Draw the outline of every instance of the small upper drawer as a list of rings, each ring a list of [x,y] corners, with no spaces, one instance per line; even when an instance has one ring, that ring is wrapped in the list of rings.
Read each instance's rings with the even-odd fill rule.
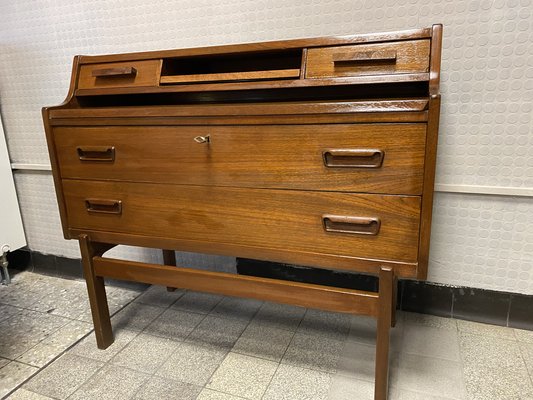
[[[342,46],[308,49],[307,56],[306,78],[347,77],[353,76],[407,73],[423,73],[428,71],[429,66],[430,40],[414,40],[412,41]]]
[[[91,64],[81,66],[78,84],[78,89],[88,89],[114,87],[129,87],[152,86],[158,86],[159,78],[161,70],[161,60],[148,60],[146,61],[134,61],[113,63]]]

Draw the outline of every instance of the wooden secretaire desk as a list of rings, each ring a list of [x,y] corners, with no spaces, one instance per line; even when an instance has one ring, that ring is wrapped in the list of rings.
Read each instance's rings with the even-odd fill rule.
[[[378,317],[375,399],[387,398],[389,329],[394,320],[396,277],[425,279],[427,270],[440,99],[439,83],[442,25],[429,28],[400,32],[113,55],[75,57],[69,94],[64,104],[42,110],[65,238],[79,239],[98,346],[105,349],[113,341],[103,277],[107,277],[254,298],[323,309]],[[213,253],[379,275],[379,293],[174,267],[174,250]],[[105,258],[104,252],[117,244],[164,248],[165,266]]]

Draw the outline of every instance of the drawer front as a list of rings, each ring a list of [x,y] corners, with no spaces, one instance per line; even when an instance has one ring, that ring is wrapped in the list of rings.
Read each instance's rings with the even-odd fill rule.
[[[422,190],[426,129],[426,124],[334,124],[328,125],[233,126],[137,127],[55,127],[54,134],[62,178],[108,180],[225,186],[355,191],[398,194],[420,194]]]
[[[405,73],[424,73],[429,71],[430,40],[415,40],[401,42],[355,45],[308,49],[307,56],[306,78],[346,77],[368,75],[375,75]]]
[[[175,239],[194,240],[206,243],[206,250],[214,243],[366,258],[415,262],[417,258],[419,224],[420,198],[415,196],[385,196],[364,194],[235,188],[220,188],[197,186],[63,180],[69,228],[108,231]]]
[[[91,64],[81,65],[78,83],[78,89],[89,89],[119,87],[129,87],[158,86],[159,79],[161,68],[161,60],[149,60],[145,61],[136,61],[113,63]]]

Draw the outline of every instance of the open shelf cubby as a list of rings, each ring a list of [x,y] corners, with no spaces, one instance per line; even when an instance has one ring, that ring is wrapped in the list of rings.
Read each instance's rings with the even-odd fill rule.
[[[302,49],[271,52],[251,53],[223,55],[212,55],[197,57],[188,57],[164,59],[161,76],[160,84],[167,85],[206,82],[224,82],[293,79],[299,79],[302,60]]]

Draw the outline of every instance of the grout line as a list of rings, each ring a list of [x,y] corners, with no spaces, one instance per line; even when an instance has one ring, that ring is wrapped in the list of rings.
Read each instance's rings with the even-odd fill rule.
[[[512,304],[513,296],[511,293],[509,297],[509,302],[508,307],[506,319],[506,327],[509,327],[509,323],[510,317],[511,308]]]
[[[211,380],[214,375],[218,370],[227,357],[232,351],[235,345],[249,326],[251,322],[259,312],[259,311],[263,306],[265,302],[263,301],[262,305],[257,309],[246,325],[246,326],[239,335],[233,344],[231,348],[226,354],[219,365],[218,366],[213,372],[207,380],[203,387],[212,390],[206,386]],[[230,296],[224,296],[211,311],[212,312],[223,300],[229,298],[233,298]]]
[[[282,356],[281,356],[275,371],[266,387],[265,391],[261,397],[262,400],[268,391],[268,390],[272,383],[279,369],[282,364],[282,362],[289,348],[292,343],[295,336],[304,319],[307,314],[308,310],[308,308],[306,308],[304,313],[299,322],[298,325],[294,330],[290,340]]]

